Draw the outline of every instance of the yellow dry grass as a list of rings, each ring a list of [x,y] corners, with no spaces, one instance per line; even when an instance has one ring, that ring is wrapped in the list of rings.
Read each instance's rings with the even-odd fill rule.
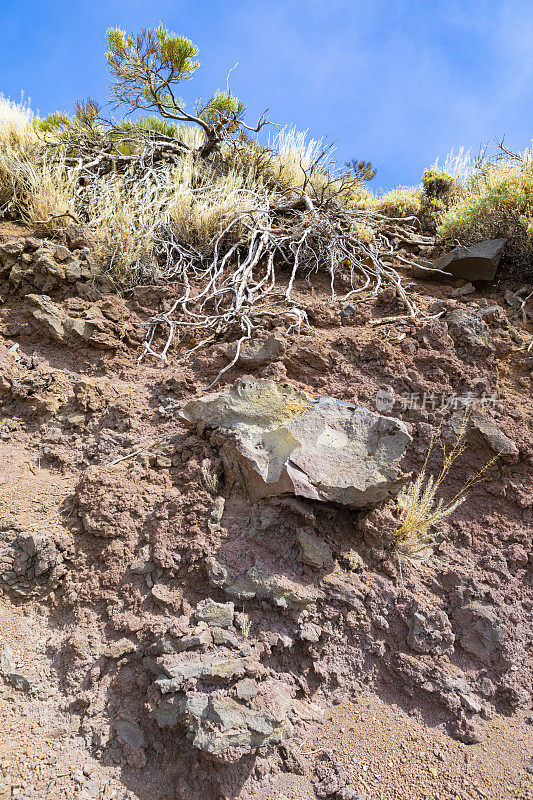
[[[247,174],[233,172],[220,176],[211,173],[208,166],[198,167],[191,158],[186,158],[173,175],[171,189],[172,197],[169,207],[169,217],[175,235],[182,241],[187,242],[203,252],[208,251],[213,245],[214,240],[221,234],[231,220],[247,210],[256,209],[258,204],[258,196],[263,188],[251,171]],[[239,236],[240,229],[237,223],[232,230],[235,238]],[[198,174],[201,169],[204,174]]]
[[[307,171],[320,157],[324,150],[324,140],[307,139],[307,131],[301,132],[292,127],[284,127],[269,141],[269,146],[273,152],[272,168],[275,175],[286,185],[292,187],[301,187],[305,180]],[[314,182],[320,178],[315,173]]]
[[[28,162],[35,147],[37,140],[33,126],[33,113],[26,102],[17,103],[0,94],[0,208],[9,203],[19,187],[19,183],[23,175],[25,166]]]
[[[15,203],[24,221],[36,226],[42,235],[52,234],[65,225],[65,218],[58,218],[57,215],[74,211],[74,184],[72,175],[68,175],[66,167],[63,163],[54,162],[40,151],[42,140],[37,134],[34,124],[36,118],[28,103],[22,100],[18,103],[0,95],[0,207]]]
[[[391,190],[379,197],[374,198],[374,202],[370,205],[377,211],[387,216],[394,217],[400,217],[413,216],[419,214],[421,210],[421,190],[417,187],[405,187]]]
[[[139,183],[134,186],[128,185],[120,178],[115,176],[101,185],[98,193],[93,193],[89,196],[86,211],[89,227],[93,232],[102,249],[109,252],[113,269],[119,274],[124,274],[132,265],[144,259],[150,251],[155,233],[161,222],[161,214],[169,201],[168,194],[149,183]]]
[[[423,467],[416,479],[408,484],[398,495],[396,513],[399,524],[396,534],[395,550],[399,561],[421,565],[429,559],[433,552],[438,525],[453,513],[466,499],[466,492],[482,479],[482,475],[496,459],[497,455],[463,486],[450,501],[446,502],[441,498],[437,499],[436,496],[444,480],[449,473],[457,459],[465,450],[465,437],[468,427],[469,417],[468,409],[463,416],[461,426],[453,445],[448,452],[441,438],[441,426],[437,431],[431,442]],[[427,467],[430,456],[437,442],[442,450],[443,458],[441,469],[436,476],[427,474]]]
[[[24,152],[36,142],[36,136],[33,126],[34,114],[26,101],[22,100],[18,103],[0,94],[0,141],[2,145],[2,149],[6,149],[14,152]]]
[[[53,163],[50,159],[44,158],[39,165],[28,159],[24,162],[24,182],[26,199],[21,203],[22,218],[36,228],[40,235],[52,235],[66,226],[71,219],[65,216],[69,213],[75,216],[74,197],[74,175],[67,172],[66,166],[62,163]]]

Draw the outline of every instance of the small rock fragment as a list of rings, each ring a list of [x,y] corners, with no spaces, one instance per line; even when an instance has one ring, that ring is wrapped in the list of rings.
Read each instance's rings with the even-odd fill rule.
[[[469,349],[479,351],[486,354],[491,352],[495,349],[490,330],[488,326],[480,316],[475,311],[456,308],[446,315],[446,320],[450,334],[456,343],[466,345]]]
[[[218,628],[211,628],[210,632],[213,638],[213,642],[218,645],[223,645],[227,647],[238,647],[239,641],[235,635],[229,631],[224,629]]]
[[[218,603],[209,598],[199,602],[196,609],[196,616],[199,621],[204,621],[207,625],[222,628],[227,628],[233,625],[234,613],[234,603],[230,602],[224,603]]]
[[[455,298],[458,297],[466,296],[475,292],[475,288],[470,282],[460,287],[454,289],[450,292],[450,296]]]
[[[6,676],[14,671],[15,666],[14,659],[14,654],[12,648],[7,644],[3,644],[0,649],[0,671],[2,675]]]
[[[121,719],[115,726],[118,737],[125,743],[129,745],[135,751],[145,746],[145,738],[144,733],[141,727],[133,721],[126,719]]]
[[[290,742],[284,742],[280,747],[280,754],[285,768],[288,772],[299,775],[305,775],[307,772],[307,763],[305,757],[301,754],[297,745]]]
[[[331,550],[327,543],[311,532],[301,529],[297,536],[300,547],[300,557],[303,563],[319,569],[332,567],[333,562],[333,558]]]
[[[504,645],[505,639],[505,629],[499,617],[493,608],[489,605],[475,601],[469,603],[455,611],[454,618],[460,627],[461,632],[459,640],[463,649],[479,658],[484,664],[490,664],[491,660],[496,657]]]
[[[253,699],[258,693],[258,687],[255,681],[249,678],[244,678],[236,684],[235,689],[237,697],[241,700],[247,702]]]
[[[516,463],[519,458],[519,451],[514,441],[507,436],[503,432],[494,422],[490,417],[483,413],[475,411],[470,414],[469,419],[470,427],[476,431],[493,452],[498,453],[506,463]]]
[[[150,550],[149,546],[144,546],[139,552],[137,557],[130,563],[130,570],[134,573],[143,575],[148,574],[155,570],[156,566],[155,563],[150,560]]]
[[[90,247],[94,245],[94,239],[88,228],[82,224],[72,224],[67,226],[65,233],[68,247],[72,250],[82,249],[86,247]]]
[[[279,361],[284,355],[286,348],[286,343],[278,334],[273,333],[264,342],[251,342],[241,348],[239,356],[239,363],[252,369],[267,365],[274,361]],[[227,353],[228,357],[233,358],[237,349],[233,345],[228,348]]]
[[[304,640],[314,643],[318,642],[320,638],[322,632],[321,627],[313,623],[305,623],[300,626],[299,631],[299,637]]]
[[[105,657],[117,659],[135,651],[136,649],[135,644],[126,638],[123,638],[116,642],[112,643],[105,648],[104,653]]]
[[[25,691],[29,691],[32,687],[32,682],[24,675],[20,673],[15,672],[11,672],[7,674],[8,681],[9,680],[15,688]]]
[[[212,644],[214,640],[211,632],[207,627],[205,630],[182,637],[173,641],[173,648],[175,652],[183,652],[190,649],[197,648],[204,648]]]
[[[54,253],[54,257],[57,261],[62,262],[68,260],[71,256],[70,250],[66,247],[60,245],[55,248]]]
[[[453,650],[455,639],[448,617],[441,609],[436,608],[425,610],[418,610],[407,620],[410,630],[408,641],[409,647],[413,650],[420,653],[428,653],[443,654]]]

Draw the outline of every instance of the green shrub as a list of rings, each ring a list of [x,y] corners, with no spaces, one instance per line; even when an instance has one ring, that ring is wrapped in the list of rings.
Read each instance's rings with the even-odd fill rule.
[[[70,118],[62,112],[57,111],[44,118],[38,118],[34,121],[34,125],[37,131],[45,134],[62,132],[67,127],[72,124]]]
[[[454,178],[446,172],[434,169],[430,169],[423,172],[422,181],[427,198],[434,198],[443,200],[449,193],[454,183]]]
[[[490,238],[508,238],[506,254],[511,260],[519,264],[530,263],[533,253],[533,160],[527,156],[521,162],[513,159],[481,163],[463,191],[454,199],[449,208],[442,216],[437,232],[445,239],[458,240],[467,244]]]
[[[422,178],[423,192],[421,196],[421,209],[420,218],[424,227],[429,229],[435,231],[443,212],[448,208],[454,191],[457,191],[457,183],[453,176],[446,172],[435,168],[424,171]]]

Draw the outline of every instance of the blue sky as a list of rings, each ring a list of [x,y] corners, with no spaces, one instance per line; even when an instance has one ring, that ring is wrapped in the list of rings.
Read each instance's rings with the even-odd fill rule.
[[[47,0],[0,1],[0,91],[14,99],[23,91],[42,116],[56,109],[71,111],[78,99],[90,96],[105,103],[109,81],[104,54],[106,27],[117,25],[131,31],[163,21],[169,29],[188,35],[199,47],[201,68],[182,94],[193,102],[196,96],[206,97],[225,84],[226,73],[238,60],[239,66],[232,76],[232,89],[247,104],[251,120],[268,106],[275,122],[292,124],[314,137],[326,136],[336,144],[339,162],[355,157],[371,160],[378,169],[375,187],[418,183],[424,167],[462,145],[476,153],[480,145],[503,135],[512,147],[528,147],[533,136],[533,0],[267,0]]]

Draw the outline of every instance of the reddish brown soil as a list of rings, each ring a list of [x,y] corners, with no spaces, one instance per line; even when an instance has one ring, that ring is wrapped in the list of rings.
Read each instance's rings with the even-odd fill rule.
[[[307,310],[313,329],[290,336],[285,357],[248,373],[285,380],[315,393],[357,402],[374,410],[377,389],[392,387],[398,401],[390,413],[409,422],[413,438],[403,469],[418,471],[442,417],[444,436],[454,438],[446,426],[452,410],[441,409],[441,396],[475,394],[497,399],[482,412],[516,445],[516,454],[497,459],[443,528],[434,563],[425,572],[399,571],[379,537],[379,525],[343,509],[312,506],[314,529],[328,541],[337,561],[333,573],[364,588],[366,617],[329,598],[321,605],[317,621],[323,633],[318,645],[297,639],[295,618],[261,601],[246,603],[254,638],[264,646],[266,668],[296,686],[299,704],[309,712],[296,727],[293,746],[304,775],[296,775],[276,751],[261,752],[234,765],[211,765],[186,741],[182,729],[160,729],[149,715],[150,672],[145,665],[155,643],[207,596],[223,602],[224,594],[208,582],[206,560],[213,555],[231,564],[259,562],[291,578],[315,586],[323,577],[300,562],[294,532],[302,521],[287,508],[260,508],[226,491],[216,446],[182,426],[175,411],[185,400],[201,395],[227,361],[219,342],[186,360],[180,343],[170,349],[167,366],[148,358],[137,364],[143,328],[135,326],[169,303],[173,292],[140,287],[121,299],[113,295],[80,298],[75,287],[51,296],[61,307],[103,306],[126,325],[127,334],[118,350],[66,346],[50,338],[29,315],[23,292],[0,284],[0,533],[34,532],[56,543],[66,572],[52,585],[41,582],[17,593],[3,583],[0,601],[0,642],[12,646],[17,669],[35,684],[31,695],[4,683],[0,716],[0,799],[94,797],[151,800],[314,798],[331,763],[345,771],[354,790],[369,798],[456,798],[525,799],[531,794],[531,673],[530,650],[533,426],[531,332],[503,299],[504,285],[450,301],[451,285],[410,280],[421,309],[442,298],[449,309],[500,308],[489,326],[495,348],[487,353],[466,344],[441,320],[373,325],[376,319],[402,313],[391,293],[361,295],[351,324],[341,325],[342,300],[328,300],[328,281],[316,278],[312,288],[301,282],[294,297]],[[471,591],[500,616],[503,639],[498,652],[488,663],[458,645],[469,623],[453,605],[459,592]],[[452,620],[457,645],[452,654],[418,653],[408,648],[406,619],[417,609],[443,608]],[[445,486],[448,499],[496,454],[484,438],[472,433]],[[481,705],[480,712],[465,711],[442,685],[443,676],[465,675]],[[221,529],[209,527],[214,499],[201,482],[202,466],[218,476],[227,507]],[[117,721],[126,717],[144,730],[145,745],[132,752],[115,734]],[[156,566],[157,593],[128,566],[146,545]],[[107,645],[125,637],[135,642],[136,652],[116,663],[102,655]],[[266,630],[293,638],[293,647],[265,647]],[[0,241],[24,234],[11,223],[0,230]],[[224,375],[222,384],[231,384],[242,372],[238,365]],[[401,395],[418,397],[418,408],[402,408]],[[469,745],[449,736],[456,724],[462,739],[480,740]],[[436,406],[419,407],[425,392]],[[281,316],[271,326],[283,334]],[[18,342],[18,360],[7,351]],[[362,566],[347,568],[356,556]]]

